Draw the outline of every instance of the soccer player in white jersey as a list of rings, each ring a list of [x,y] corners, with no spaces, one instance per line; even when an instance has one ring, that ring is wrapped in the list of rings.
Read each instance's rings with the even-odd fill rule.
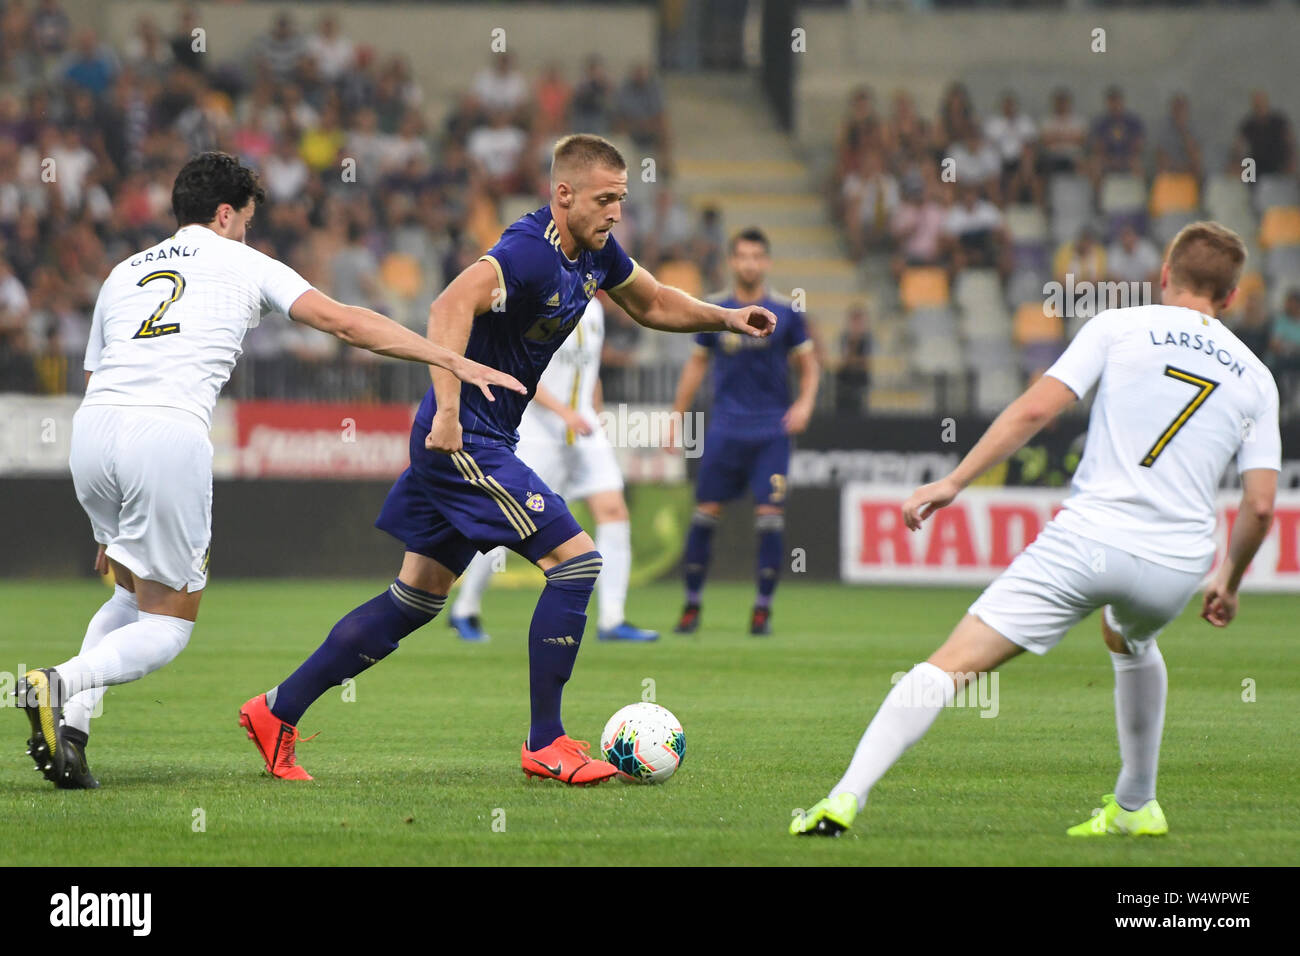
[[[978,599],[940,648],[893,687],[864,734],[847,770],[828,797],[790,823],[793,834],[837,835],[850,826],[877,781],[928,729],[959,687],[1025,650],[1043,655],[1090,612],[1102,607],[1101,634],[1112,655],[1121,767],[1115,789],[1092,818],[1067,830],[1071,836],[1160,835],[1169,828],[1156,799],[1156,776],[1167,689],[1167,671],[1155,638],[1196,592],[1214,560],[1215,491],[1233,458],[1242,478],[1242,498],[1225,557],[1203,593],[1201,616],[1215,627],[1226,627],[1236,615],[1241,578],[1270,527],[1281,458],[1277,387],[1267,368],[1215,317],[1233,299],[1247,253],[1239,236],[1217,223],[1199,222],[1184,228],[1171,243],[1160,273],[1161,304],[1102,311],[1083,326],[1059,361],[1001,414],[952,474],[916,490],[903,506],[904,523],[915,532],[929,515],[951,503],[968,484],[1013,453],[1064,409],[1096,387],[1084,454],[1063,509]]]
[[[596,524],[595,545],[605,559],[596,583],[599,597],[598,639],[648,642],[659,638],[657,631],[638,628],[624,619],[631,566],[630,522],[623,491],[624,483],[609,438],[596,422],[602,406],[599,367],[604,338],[604,308],[598,295],[591,299],[574,331],[554,354],[520,423],[517,456],[563,498],[585,500]],[[478,555],[465,571],[449,623],[465,641],[488,641],[481,620],[481,601],[498,561],[504,560],[504,546]]]
[[[96,569],[115,571],[115,593],[91,619],[79,653],[58,666],[28,671],[17,687],[17,701],[32,723],[28,751],[48,780],[65,789],[98,787],[85,758],[91,715],[107,686],[136,680],[173,660],[188,643],[206,582],[211,519],[213,449],[208,436],[216,400],[238,357],[246,328],[265,311],[276,310],[352,345],[385,355],[441,367],[490,394],[490,384],[526,392],[514,378],[471,361],[374,312],[334,301],[286,266],[245,245],[245,231],[265,196],[255,174],[229,155],[209,151],[190,159],[176,177],[172,200],[179,227],[175,235],[120,262],[105,280],[95,307],[85,361],[87,392],[73,420],[70,466],[78,499],[89,517],[97,546]]]

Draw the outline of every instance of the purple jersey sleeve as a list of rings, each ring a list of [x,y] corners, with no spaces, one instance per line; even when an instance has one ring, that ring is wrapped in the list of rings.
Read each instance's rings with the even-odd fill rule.
[[[608,237],[602,252],[604,256],[605,276],[599,288],[607,290],[615,289],[630,279],[638,266],[625,252],[611,233]]]
[[[787,351],[792,351],[809,340],[806,322],[803,313],[792,309],[786,309],[778,319],[778,329],[783,323],[786,327],[786,345]]]
[[[708,349],[712,349],[717,345],[718,336],[718,332],[697,332],[694,336],[694,340],[697,345]]]
[[[497,271],[499,284],[506,296],[502,306],[513,299],[517,301],[536,298],[553,272],[554,254],[551,248],[544,240],[522,231],[508,230],[481,259],[490,262]]]

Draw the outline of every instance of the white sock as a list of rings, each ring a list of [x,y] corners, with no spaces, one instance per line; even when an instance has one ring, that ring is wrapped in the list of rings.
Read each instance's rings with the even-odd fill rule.
[[[607,630],[625,622],[626,600],[629,583],[631,564],[630,524],[626,520],[597,524],[595,543],[604,560],[597,584],[599,599],[599,627]]]
[[[924,662],[912,668],[892,689],[862,736],[853,758],[843,777],[830,792],[830,797],[848,792],[856,794],[859,809],[864,808],[871,788],[902,755],[926,733],[943,707],[951,704],[955,697],[955,686],[952,678],[932,663]]]
[[[195,623],[183,619],[140,611],[137,621],[118,628],[104,636],[93,649],[77,655],[55,668],[61,678],[66,698],[92,688],[131,682],[160,668],[175,658],[185,648]]]
[[[92,618],[85,633],[80,653],[84,654],[92,650],[111,632],[136,621],[138,616],[138,606],[134,594],[119,585],[115,585],[113,594],[101,607]],[[89,734],[91,716],[97,710],[105,689],[99,687],[84,691],[67,700],[64,706],[64,718],[65,724],[84,733]]]
[[[451,616],[458,618],[480,615],[482,595],[489,586],[495,562],[499,555],[504,557],[505,547],[500,547],[489,552],[476,555],[461,577],[456,600],[453,605]]]
[[[1126,809],[1138,809],[1155,797],[1157,772],[1167,692],[1167,669],[1159,648],[1152,642],[1142,655],[1111,653],[1115,674],[1115,710],[1122,765],[1115,787],[1116,801]]]

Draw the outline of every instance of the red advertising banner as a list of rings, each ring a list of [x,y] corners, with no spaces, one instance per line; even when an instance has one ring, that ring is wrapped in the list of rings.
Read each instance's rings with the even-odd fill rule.
[[[993,580],[1037,535],[1058,510],[1068,493],[1066,489],[971,487],[955,503],[931,516],[917,533],[910,532],[903,523],[901,507],[913,489],[909,487],[851,483],[844,486],[841,497],[841,578],[850,583],[910,583],[934,585],[983,585]],[[1273,526],[1243,580],[1243,590],[1272,591],[1300,591],[1300,493],[1282,491],[1278,496]],[[1218,497],[1217,562],[1223,553],[1237,512],[1239,494],[1227,492]]]
[[[236,474],[241,477],[396,478],[409,464],[408,446],[414,408],[406,405],[317,404],[257,401],[236,403]]]

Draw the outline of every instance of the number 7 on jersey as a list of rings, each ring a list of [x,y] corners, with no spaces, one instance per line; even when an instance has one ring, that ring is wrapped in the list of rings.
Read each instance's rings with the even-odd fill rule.
[[[1141,467],[1151,467],[1170,441],[1200,407],[1220,383],[1168,365],[1164,371],[1164,375],[1197,387],[1197,392],[1164,431],[1141,461]]]

